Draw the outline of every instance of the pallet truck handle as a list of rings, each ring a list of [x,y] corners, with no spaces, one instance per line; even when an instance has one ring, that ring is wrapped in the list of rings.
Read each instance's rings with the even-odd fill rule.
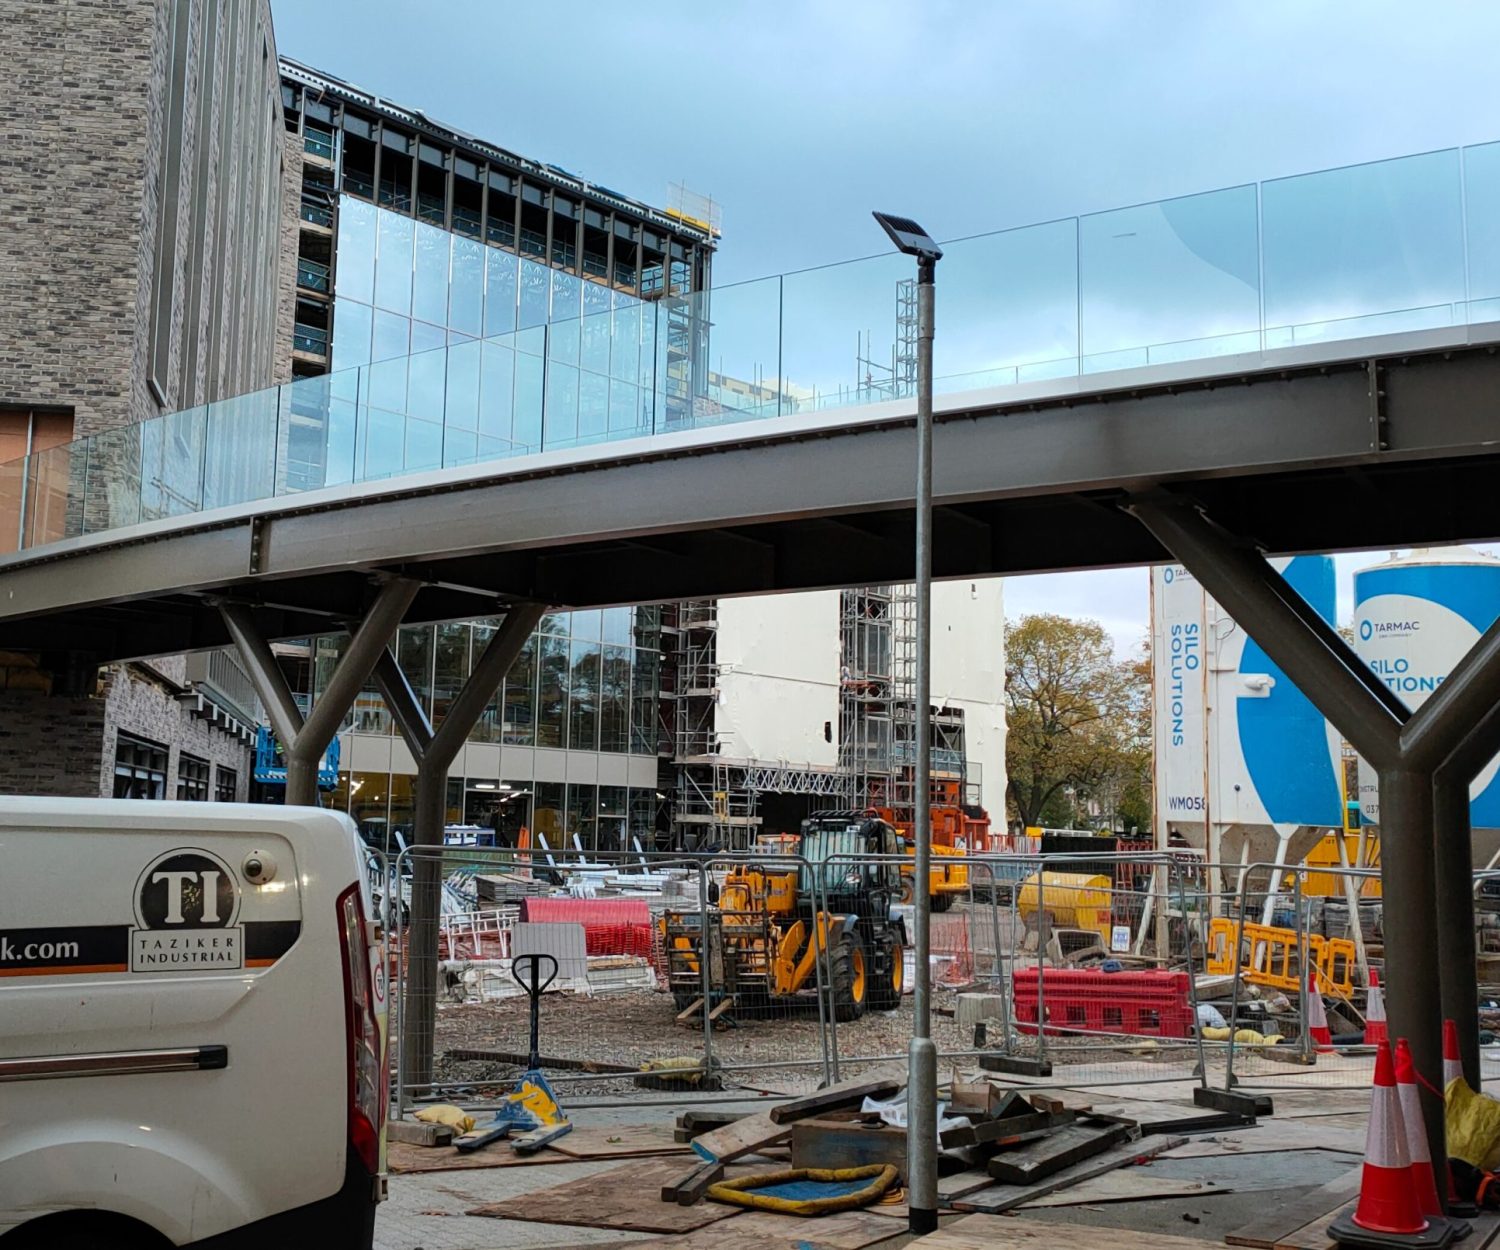
[[[529,1058],[529,1070],[536,1070],[540,1068],[539,1045],[539,1006],[541,995],[556,977],[559,966],[556,957],[546,953],[529,953],[513,957],[511,971],[514,980],[527,992],[529,999],[530,1049]],[[543,980],[543,962],[550,966]]]

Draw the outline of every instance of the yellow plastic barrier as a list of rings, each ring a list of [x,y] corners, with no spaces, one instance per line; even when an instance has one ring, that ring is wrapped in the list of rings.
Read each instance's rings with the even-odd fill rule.
[[[1241,977],[1249,983],[1295,991],[1299,989],[1302,961],[1299,957],[1298,936],[1295,930],[1249,922],[1241,926],[1231,919],[1219,917],[1211,921],[1207,944],[1206,971],[1211,974],[1232,975],[1235,969],[1236,931],[1241,931],[1241,945],[1248,943],[1249,950],[1242,965]],[[1353,941],[1343,938],[1328,938],[1313,933],[1306,938],[1312,961],[1318,969],[1321,989],[1348,997],[1352,992],[1356,956]]]

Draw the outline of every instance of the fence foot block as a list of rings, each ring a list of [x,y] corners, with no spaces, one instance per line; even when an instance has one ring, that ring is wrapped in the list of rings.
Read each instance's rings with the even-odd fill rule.
[[[1049,1060],[1028,1057],[985,1054],[979,1057],[979,1065],[982,1070],[1043,1077],[1052,1076],[1052,1066]]]
[[[1245,1116],[1251,1121],[1260,1116],[1271,1116],[1273,1112],[1272,1098],[1268,1095],[1257,1095],[1204,1087],[1199,1086],[1193,1090],[1193,1101],[1196,1106],[1209,1107],[1231,1113]]]

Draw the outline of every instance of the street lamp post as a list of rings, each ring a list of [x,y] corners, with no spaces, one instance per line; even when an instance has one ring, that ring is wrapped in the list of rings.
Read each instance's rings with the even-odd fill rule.
[[[930,924],[931,809],[930,804],[932,395],[935,265],[942,255],[940,247],[917,223],[907,218],[875,212],[874,217],[902,253],[917,257],[917,480],[915,513],[916,687],[913,700],[915,725],[914,800],[914,1021],[908,1061],[908,1198],[910,1234],[921,1236],[937,1229],[937,1054],[931,1037]]]

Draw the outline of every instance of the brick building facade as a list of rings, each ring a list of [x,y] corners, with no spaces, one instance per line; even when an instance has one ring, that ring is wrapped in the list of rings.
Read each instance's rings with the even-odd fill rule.
[[[39,454],[59,444],[271,385],[288,373],[296,260],[295,207],[300,186],[300,152],[286,140],[269,0],[0,0],[0,19],[7,33],[6,149],[0,158],[9,227],[0,238],[0,463],[30,455],[29,484],[70,469],[59,452],[45,464]],[[96,656],[0,654],[0,793],[93,795],[119,792],[117,756],[134,751],[153,788],[168,797],[247,797],[254,709],[220,695],[206,669],[176,657],[98,667]],[[24,523],[27,493],[0,491],[0,550],[14,549]],[[126,461],[138,453],[124,441],[114,453]]]

